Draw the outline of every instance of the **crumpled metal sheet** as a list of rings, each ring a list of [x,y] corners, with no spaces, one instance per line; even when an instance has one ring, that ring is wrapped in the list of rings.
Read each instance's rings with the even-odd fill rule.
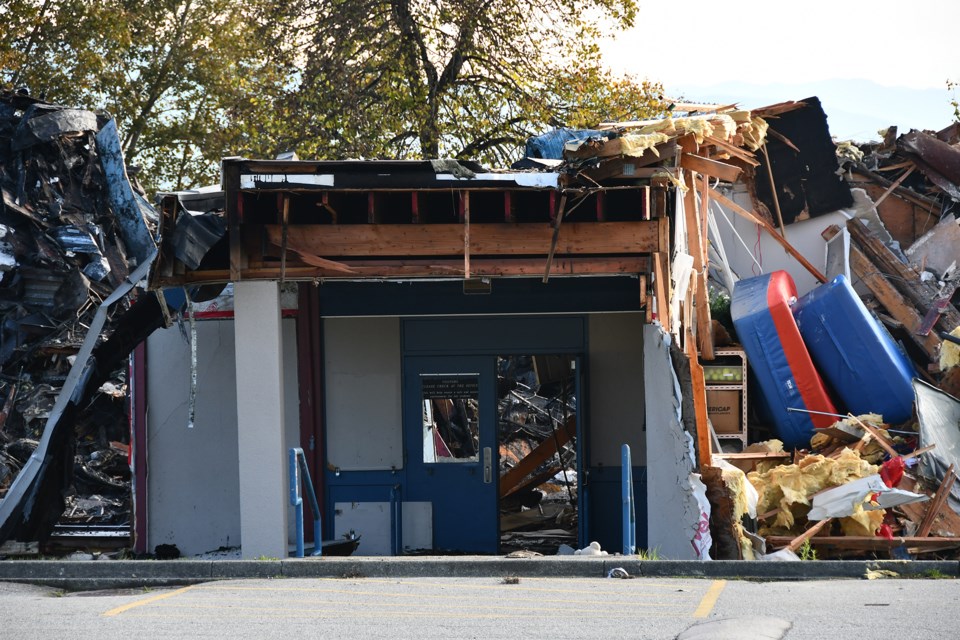
[[[898,139],[897,145],[900,152],[911,159],[926,176],[931,181],[954,199],[960,201],[960,150],[933,136],[919,131],[912,131]]]
[[[9,376],[25,376],[18,380],[48,381],[57,392],[53,403],[38,404],[30,427],[39,442],[22,461],[22,468],[0,501],[0,542],[12,537],[22,540],[44,540],[60,515],[73,478],[77,426],[91,422],[87,417],[95,392],[112,371],[124,366],[131,348],[163,321],[155,296],[143,296],[145,313],[130,314],[128,294],[145,278],[157,251],[147,219],[157,217],[143,198],[133,191],[125,172],[116,126],[112,120],[102,126],[94,113],[41,104],[11,108],[10,95],[0,93],[0,142],[0,165],[5,223],[13,226],[12,250],[18,266],[0,277],[0,349],[4,378],[0,380],[0,395],[10,396]],[[13,427],[23,430],[25,417],[14,411],[3,432],[9,435]],[[104,486],[95,466],[88,465],[98,486]],[[30,235],[29,242],[16,241],[20,232]],[[9,455],[15,442],[0,448]]]
[[[50,105],[37,105],[30,106],[21,122],[11,143],[11,148],[16,151],[26,149],[35,145],[53,140],[61,136],[75,134],[87,131],[95,131],[99,128],[96,114],[90,111],[58,107]],[[45,111],[48,112],[40,116],[36,113]]]
[[[190,269],[197,269],[204,257],[214,245],[226,235],[226,223],[223,216],[217,212],[211,212],[199,215],[195,215],[181,208],[180,214],[177,218],[171,239],[174,255]]]
[[[960,400],[917,378],[913,380],[920,431],[919,436],[919,446],[924,447],[935,444],[936,448],[920,457],[919,469],[921,474],[939,485],[943,480],[950,465],[954,465],[955,473],[960,473]],[[960,483],[954,482],[949,499],[950,506],[955,512],[960,513]]]

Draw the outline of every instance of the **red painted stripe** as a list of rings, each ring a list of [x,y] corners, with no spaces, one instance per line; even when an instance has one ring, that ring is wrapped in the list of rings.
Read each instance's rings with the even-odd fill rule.
[[[812,361],[800,334],[790,308],[790,301],[798,296],[792,279],[787,272],[778,271],[771,274],[770,281],[767,292],[767,304],[795,383],[807,409],[813,411],[838,413],[830,399],[823,382]],[[813,414],[809,414],[815,428],[823,428],[831,426],[836,420],[832,417]]]

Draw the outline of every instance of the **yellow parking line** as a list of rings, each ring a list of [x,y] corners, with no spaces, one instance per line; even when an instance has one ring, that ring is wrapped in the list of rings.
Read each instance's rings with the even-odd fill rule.
[[[116,608],[106,612],[101,616],[108,617],[112,617],[134,608],[152,603],[181,594],[194,588],[194,585],[191,585],[166,593],[156,595],[139,600]]]
[[[693,616],[695,618],[705,618],[710,614],[726,584],[726,580],[715,580],[711,585],[701,601]]]

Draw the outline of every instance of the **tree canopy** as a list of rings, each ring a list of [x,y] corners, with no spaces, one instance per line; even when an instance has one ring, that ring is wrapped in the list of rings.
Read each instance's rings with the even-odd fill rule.
[[[602,120],[646,117],[660,110],[659,86],[646,80],[614,77],[602,64],[597,44],[602,30],[629,27],[637,16],[637,0],[249,0],[242,4],[229,0],[10,0],[0,14],[7,28],[0,35],[0,82],[11,88],[23,86],[50,101],[108,110],[118,119],[128,162],[143,165],[147,186],[179,189],[215,181],[221,156],[271,157],[286,150],[314,159],[449,157],[474,159],[501,166],[517,158],[526,137],[559,126],[591,126]]]

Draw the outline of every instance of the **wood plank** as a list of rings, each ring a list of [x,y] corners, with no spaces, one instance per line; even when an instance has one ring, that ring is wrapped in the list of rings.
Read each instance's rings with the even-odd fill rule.
[[[722,453],[714,454],[714,456],[727,460],[756,460],[779,459],[790,459],[793,454],[786,452],[767,452],[751,452],[729,453]]]
[[[858,220],[854,219],[847,222],[847,227],[852,239],[869,259],[884,274],[890,276],[889,280],[900,293],[920,309],[918,315],[925,315],[937,304],[939,291],[935,285],[921,280],[920,273],[913,267],[900,261],[893,253]],[[960,313],[952,304],[948,304],[940,317],[937,326],[946,331],[950,331],[960,325]]]
[[[923,321],[912,305],[908,303],[892,284],[886,279],[880,271],[864,254],[858,247],[851,245],[849,258],[851,268],[864,285],[868,288],[893,318],[904,325],[911,340],[924,351],[931,361],[937,361],[940,339],[932,332],[926,336],[917,335],[916,330]],[[840,232],[840,227],[831,224],[821,235],[828,240]]]
[[[553,232],[542,281],[544,283],[548,282],[552,264],[555,255],[567,202],[567,196],[565,192],[561,198],[558,211],[554,225]]]
[[[657,318],[666,332],[671,333],[671,321],[669,309],[669,270],[666,253],[659,252],[653,254],[654,295],[656,296],[656,308]]]
[[[656,166],[649,171],[644,171],[644,169],[675,157],[677,152],[677,145],[672,141],[655,146],[656,154],[652,148],[647,150],[640,156],[617,156],[601,159],[596,163],[582,169],[580,173],[595,181],[599,181],[611,178],[637,178],[646,177],[664,169]]]
[[[736,182],[743,170],[739,167],[719,161],[690,153],[685,153],[681,155],[680,166],[685,169],[701,174],[718,178],[726,182]]]
[[[779,201],[778,194],[766,143],[761,147],[764,155],[766,171],[769,183],[770,190],[773,200],[774,206],[782,236],[786,239],[786,233]]]
[[[833,520],[832,518],[826,518],[819,521],[811,527],[798,536],[792,539],[783,549],[795,552],[801,547],[803,543],[811,538]]]
[[[960,514],[955,513],[952,508],[941,509],[934,522],[931,532],[935,536],[960,536]],[[910,520],[915,523],[921,523],[930,507],[930,501],[905,504],[898,507],[906,516]],[[927,494],[932,498],[935,494],[919,484],[916,479],[908,473],[905,473],[899,486],[900,489]]]
[[[774,229],[771,225],[761,218],[749,212],[725,196],[714,189],[710,189],[710,195],[721,204],[731,210],[735,213],[759,225],[766,230],[769,235],[775,240],[796,260],[821,283],[826,282],[826,277],[815,267]]]
[[[712,466],[712,452],[709,422],[707,408],[706,387],[703,368],[698,359],[695,343],[689,336],[689,329],[687,329],[686,352],[690,366],[694,412],[697,435],[699,469]]]
[[[708,288],[706,272],[706,239],[702,234],[703,227],[696,197],[697,183],[695,172],[686,170],[684,180],[687,189],[684,195],[684,207],[689,253],[694,258],[694,268],[697,284],[694,294],[694,304],[696,331],[696,338],[701,356],[708,361],[714,360],[712,329],[708,296]],[[686,150],[693,148],[694,141],[687,135],[682,140],[684,150],[683,158],[690,154]]]
[[[463,277],[463,260],[440,260],[349,260],[336,263],[350,269],[350,273],[334,268],[326,268],[291,262],[287,264],[286,277],[287,281],[309,281],[319,277],[328,278],[347,277],[380,278],[433,277]],[[555,275],[633,275],[650,271],[650,259],[639,256],[599,257],[582,258],[556,257],[551,271]],[[474,276],[543,276],[543,258],[474,258],[471,270]],[[178,275],[156,277],[157,285],[163,287],[202,283],[230,282],[231,277],[229,269],[193,271]],[[264,263],[245,268],[241,271],[241,279],[259,279],[274,280],[279,279],[280,269],[277,263]]]
[[[928,509],[917,531],[916,536],[921,538],[928,537],[931,531],[935,521],[940,512],[943,508],[949,496],[956,477],[952,463],[947,470],[943,480],[934,497],[930,502]]]
[[[535,448],[513,467],[500,476],[499,485],[499,496],[503,497],[515,491],[520,482],[552,456],[556,455],[561,448],[575,437],[576,429],[576,416],[571,416],[562,426],[554,431],[552,435],[547,437]]]
[[[658,223],[658,246],[657,251],[670,256],[671,225],[670,225],[670,217],[665,216],[656,219]]]
[[[240,204],[241,193],[240,188],[240,166],[233,162],[225,162],[222,169],[223,173],[225,200],[225,212],[229,238],[229,251],[230,261],[229,265],[230,281],[236,282],[240,280],[243,256],[240,228],[241,219]]]
[[[471,274],[470,262],[471,248],[471,232],[469,191],[461,195],[463,210],[463,223],[464,275],[465,279],[469,279]]]
[[[894,458],[899,457],[900,454],[895,450],[889,441],[880,431],[880,430],[855,416],[850,412],[847,416],[855,422],[874,439],[875,439],[884,451]],[[865,442],[863,439],[861,443]]]
[[[712,136],[707,136],[704,138],[705,144],[712,145],[718,149],[742,161],[751,166],[756,167],[760,165],[760,163],[752,152],[737,146],[722,139]]]
[[[281,224],[282,228],[281,249],[281,272],[280,283],[283,284],[286,268],[287,246],[287,238],[289,222],[289,218],[290,198],[289,194],[282,194],[282,215]]]
[[[891,539],[873,536],[815,536],[809,540],[814,547],[830,547],[840,549],[869,551],[874,550],[887,550],[901,546],[930,551],[960,547],[960,537],[895,537]],[[768,536],[766,540],[768,547],[776,549],[784,547],[794,539],[790,536]]]
[[[359,224],[355,225],[290,225],[287,245],[294,250],[324,258],[390,256],[424,257],[429,256],[461,256],[464,250],[463,226],[456,224],[428,224],[422,225],[394,224],[374,225]],[[568,223],[558,243],[557,253],[561,255],[592,254],[634,254],[656,252],[659,246],[659,223],[652,221]],[[496,223],[471,225],[471,255],[476,256],[538,255],[543,257],[548,253],[553,234],[552,226],[545,224],[517,224]],[[279,225],[267,225],[260,228],[270,243],[279,247],[282,234]],[[258,230],[250,224],[251,234]]]

